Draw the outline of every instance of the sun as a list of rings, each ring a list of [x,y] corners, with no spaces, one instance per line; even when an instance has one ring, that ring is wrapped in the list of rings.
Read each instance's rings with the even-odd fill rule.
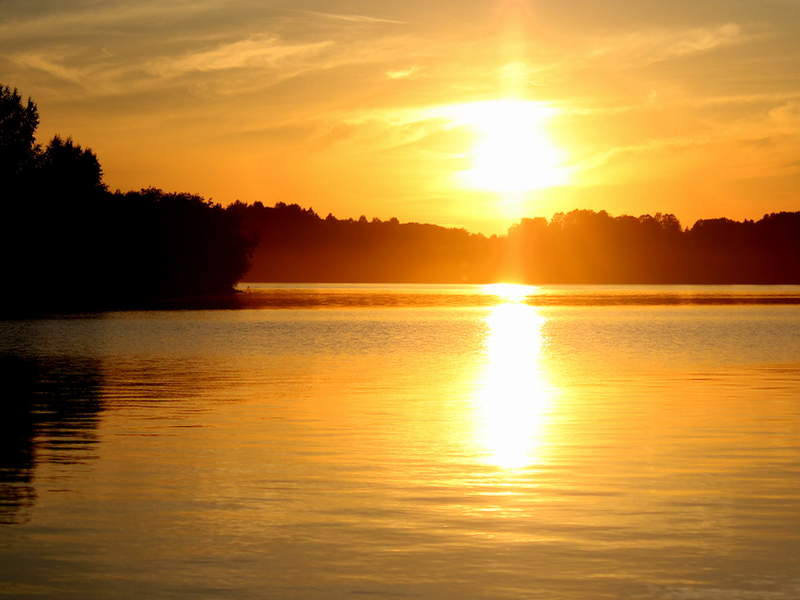
[[[568,170],[564,165],[565,153],[551,142],[544,128],[548,120],[558,112],[545,104],[528,101],[509,99],[465,104],[452,107],[452,115],[457,122],[476,131],[480,139],[470,154],[473,167],[457,174],[459,184],[468,188],[505,193],[518,193],[565,184],[568,179]]]

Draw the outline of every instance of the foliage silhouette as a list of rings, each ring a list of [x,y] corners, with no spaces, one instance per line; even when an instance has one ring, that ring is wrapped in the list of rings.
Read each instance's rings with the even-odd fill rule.
[[[35,132],[39,123],[38,109],[30,97],[24,104],[16,88],[12,90],[8,87],[0,85],[0,180],[8,191],[20,184],[20,179],[28,168],[34,164],[39,149],[35,141]]]
[[[487,237],[460,229],[366,218],[341,220],[329,215],[323,220],[311,209],[279,203],[273,207],[237,202],[226,210],[238,214],[248,235],[260,239],[248,277],[250,281],[307,282],[488,283],[507,280],[534,284],[761,284],[800,283],[800,213],[779,213],[766,215],[759,221],[734,222],[728,219],[701,220],[685,230],[673,214],[613,217],[604,211],[578,210],[557,214],[549,221],[543,218],[525,218],[509,229],[507,235]]]
[[[102,166],[93,151],[57,135],[43,148],[36,143],[35,132],[38,125],[38,109],[30,98],[25,105],[17,91],[0,86],[0,170],[5,188],[0,205],[3,217],[0,226],[0,259],[2,267],[2,302],[0,315],[18,315],[133,307],[190,296],[232,293],[235,285],[248,269],[254,241],[242,237],[235,213],[193,194],[166,193],[154,188],[125,193],[110,193],[103,182]],[[46,289],[26,287],[31,280],[46,282]]]
[[[342,220],[329,215],[323,220],[311,209],[304,209],[295,204],[278,203],[273,207],[237,203],[227,208],[240,216],[245,235],[259,238],[248,279],[252,281],[361,282],[467,282],[490,277],[491,254],[487,254],[487,240],[483,235],[471,234],[462,229],[448,229],[434,225],[415,223],[400,223],[397,219],[368,221],[366,217]]]
[[[79,195],[84,195],[99,191],[106,191],[107,187],[102,181],[103,172],[98,159],[90,149],[83,149],[80,145],[76,145],[70,137],[65,140],[56,135],[48,144],[42,153],[36,169],[37,179],[50,192],[67,191],[72,194]]]

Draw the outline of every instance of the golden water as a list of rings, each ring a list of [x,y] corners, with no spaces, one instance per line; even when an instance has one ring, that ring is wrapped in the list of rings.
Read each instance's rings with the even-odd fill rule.
[[[282,287],[282,295],[322,298],[316,308],[116,313],[0,323],[0,348],[7,399],[28,408],[13,414],[16,433],[5,442],[0,492],[0,598],[348,598],[359,597],[596,599],[601,598],[793,599],[800,596],[800,307],[757,298],[797,297],[798,289],[579,289],[318,287],[302,290]],[[535,294],[573,300],[535,301]]]

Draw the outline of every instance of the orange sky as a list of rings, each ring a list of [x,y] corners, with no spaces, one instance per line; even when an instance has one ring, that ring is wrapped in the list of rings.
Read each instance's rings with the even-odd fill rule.
[[[604,209],[615,215],[672,212],[686,225],[708,217],[759,218],[766,212],[800,209],[800,0],[685,1],[475,0],[325,0],[260,1],[232,0],[4,0],[0,14],[0,82],[36,99],[42,119],[38,140],[67,135],[98,153],[109,188],[127,190],[151,186],[197,193],[225,204],[232,201],[295,202],[327,215],[428,222],[499,234],[522,216],[546,216],[576,208]]]

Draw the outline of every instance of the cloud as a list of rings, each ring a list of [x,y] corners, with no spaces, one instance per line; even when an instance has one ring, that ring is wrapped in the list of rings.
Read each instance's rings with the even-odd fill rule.
[[[127,93],[141,88],[141,79],[139,71],[132,65],[118,62],[108,55],[97,49],[88,50],[63,46],[54,46],[41,49],[33,49],[9,54],[4,57],[20,69],[22,73],[43,74],[46,82],[42,84],[53,89],[53,83],[59,89],[62,98],[72,96],[85,96],[87,92],[92,95],[101,95]],[[58,82],[69,84],[59,86]]]
[[[372,17],[360,15],[346,15],[312,11],[303,11],[299,10],[298,12],[327,19],[363,23],[376,23],[399,24],[404,24],[407,22]]]
[[[728,23],[715,27],[706,27],[683,30],[652,29],[595,41],[587,57],[595,60],[602,59],[611,59],[627,66],[641,66],[678,57],[709,51],[744,41],[741,25],[733,23]]]
[[[113,2],[104,3],[99,6],[95,3],[70,3],[68,10],[51,9],[39,15],[34,10],[21,12],[17,15],[9,13],[0,25],[0,39],[7,41],[18,39],[30,40],[37,39],[46,39],[56,35],[77,35],[89,33],[97,35],[113,34],[138,25],[162,22],[168,19],[180,19],[215,10],[220,6],[220,0],[208,0],[195,2],[182,1],[178,2],[138,2],[134,4]]]
[[[389,79],[414,79],[419,77],[419,73],[420,69],[418,65],[413,65],[404,69],[390,70],[386,72],[386,77]]]
[[[219,45],[216,49],[189,53],[177,58],[161,58],[151,62],[146,68],[148,72],[164,77],[171,77],[186,73],[197,72],[205,72],[252,67],[277,67],[291,60],[315,54],[330,44],[327,40],[309,44],[283,44],[276,35],[260,34],[232,43]]]
[[[769,120],[781,126],[792,125],[800,125],[800,103],[796,100],[791,100],[769,111],[767,116]]]
[[[715,29],[703,28],[691,30],[676,39],[667,39],[661,42],[662,49],[661,53],[663,57],[672,57],[711,50],[721,46],[729,45],[741,39],[741,26],[732,23],[728,23]]]
[[[308,112],[307,118],[315,120],[322,102],[325,111],[336,110],[339,102],[346,102],[352,107],[352,100],[347,100],[355,86],[375,81],[376,73],[385,74],[386,65],[394,61],[398,55],[410,55],[415,47],[414,41],[406,36],[350,40],[312,38],[305,43],[291,43],[276,35],[263,33],[251,36],[241,40],[171,56],[164,56],[150,60],[140,68],[140,72],[150,76],[140,84],[153,89],[167,85],[175,85],[186,88],[192,95],[209,99],[223,97],[254,98],[259,92],[291,79],[306,76],[314,77],[316,81],[324,81],[328,93],[323,96],[305,93],[303,88],[285,89],[270,99],[284,98],[279,102],[285,105],[287,94],[291,95],[294,115]],[[321,72],[346,68],[337,79],[326,78]],[[364,108],[366,99],[362,97],[360,107]],[[265,100],[261,97],[258,101],[262,107]],[[409,80],[416,77],[409,74]]]
[[[452,158],[453,151],[441,152],[431,147],[431,140],[439,140],[443,137],[463,135],[453,123],[443,116],[434,114],[429,106],[399,109],[351,110],[328,114],[316,122],[316,131],[313,137],[314,144],[322,148],[335,144],[347,144],[354,147],[368,148],[370,153],[392,151],[397,149],[424,146],[436,152],[438,158]]]
[[[23,53],[9,57],[15,62],[21,66],[38,70],[65,81],[78,84],[83,86],[90,78],[85,72],[79,69],[64,66],[55,62],[50,58],[37,53]]]
[[[638,144],[620,145],[588,153],[575,166],[583,175],[584,182],[602,181],[611,178],[618,181],[651,180],[655,178],[686,177],[695,174],[720,180],[778,176],[797,171],[797,148],[800,143],[800,109],[797,102],[789,102],[768,112],[759,119],[727,121],[705,131],[683,136],[654,138]]]

